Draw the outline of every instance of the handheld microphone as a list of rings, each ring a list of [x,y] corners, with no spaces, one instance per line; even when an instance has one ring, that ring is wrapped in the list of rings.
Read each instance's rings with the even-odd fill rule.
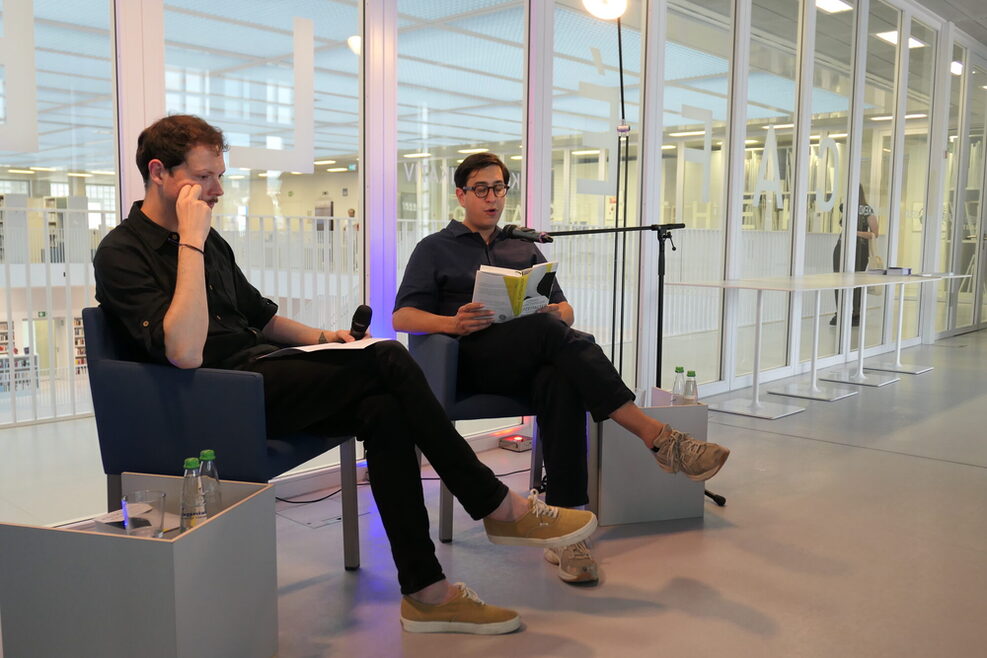
[[[528,242],[545,243],[553,243],[553,238],[549,234],[535,230],[530,228],[512,224],[507,224],[502,227],[502,231],[506,238],[523,240]]]
[[[355,340],[360,340],[365,336],[371,322],[372,314],[372,309],[368,306],[364,305],[360,305],[355,311],[351,322],[350,333]]]

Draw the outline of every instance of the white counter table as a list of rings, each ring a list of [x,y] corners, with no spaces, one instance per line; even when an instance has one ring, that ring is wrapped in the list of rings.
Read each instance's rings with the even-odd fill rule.
[[[666,282],[674,286],[756,290],[756,297],[754,361],[752,371],[752,396],[750,400],[737,399],[711,403],[709,408],[714,410],[768,419],[775,419],[803,411],[805,408],[793,404],[761,401],[759,396],[763,291],[796,292],[816,292],[816,297],[810,382],[793,385],[771,392],[781,395],[831,401],[856,394],[857,390],[820,385],[817,372],[818,350],[818,332],[821,292],[827,290],[847,290],[862,287],[860,345],[865,345],[864,336],[866,312],[866,286],[930,282],[941,279],[943,275],[914,275],[904,276],[851,272],[847,273],[824,273],[799,276],[788,276],[692,282]],[[826,380],[877,386],[898,381],[897,376],[864,373],[863,350],[859,349],[856,373],[848,373],[842,379],[821,378]],[[898,343],[900,348],[900,321]]]

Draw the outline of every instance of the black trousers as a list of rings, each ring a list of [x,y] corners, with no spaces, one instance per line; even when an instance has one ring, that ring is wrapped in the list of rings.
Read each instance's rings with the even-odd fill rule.
[[[391,549],[402,593],[408,595],[444,578],[429,533],[429,522],[424,502],[416,446],[424,453],[448,488],[475,520],[490,514],[502,501],[509,491],[477,457],[444,414],[444,410],[432,394],[422,372],[401,344],[388,340],[361,350],[330,350],[282,358],[256,360],[245,368],[263,374],[268,431],[272,435],[308,430],[334,435],[352,433],[365,442],[372,490]]]
[[[634,397],[602,350],[589,335],[575,330],[548,314],[536,314],[493,326],[460,339],[459,374],[460,387],[470,392],[529,395],[536,412],[548,481],[546,500],[549,504],[569,507],[587,504],[588,500],[586,425],[585,415],[588,410],[596,421],[601,421]]]
[[[869,240],[861,238],[857,238],[855,257],[855,271],[866,271],[869,259]],[[833,255],[833,271],[838,272],[842,271],[841,255],[841,237],[837,242],[834,248]],[[852,299],[852,317],[858,317],[860,312],[861,288],[853,288]],[[834,296],[836,304],[838,312],[840,308],[839,296],[841,291],[834,289]]]

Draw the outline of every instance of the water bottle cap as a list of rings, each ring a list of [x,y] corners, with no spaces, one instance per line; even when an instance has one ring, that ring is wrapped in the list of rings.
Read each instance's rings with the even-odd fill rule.
[[[199,461],[211,461],[216,459],[214,450],[208,449],[200,451]]]
[[[687,373],[687,376],[690,377],[695,377],[696,375],[695,371],[691,370],[690,369]]]
[[[184,467],[186,470],[195,469],[199,468],[200,464],[199,459],[194,457],[190,457],[185,459],[184,463]]]
[[[684,372],[684,367],[680,366],[677,366],[676,365],[675,370],[676,373],[680,373]]]

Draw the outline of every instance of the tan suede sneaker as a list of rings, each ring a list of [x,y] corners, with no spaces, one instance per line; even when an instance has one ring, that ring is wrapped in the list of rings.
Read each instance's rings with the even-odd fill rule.
[[[727,459],[730,453],[728,449],[717,444],[699,441],[665,424],[663,429],[653,442],[651,449],[654,453],[659,466],[668,473],[682,472],[690,479],[696,481],[708,480],[718,472]]]
[[[585,541],[569,546],[545,549],[544,556],[548,562],[559,567],[558,572],[560,579],[569,583],[590,583],[598,581],[598,567]]]
[[[485,604],[475,592],[461,582],[454,585],[459,591],[458,596],[445,604],[431,605],[419,602],[406,596],[401,599],[401,624],[405,631],[416,633],[461,633],[495,635],[508,633],[517,630],[520,626],[520,616],[513,610]]]
[[[597,526],[597,519],[593,512],[549,506],[539,500],[537,490],[531,490],[528,500],[529,508],[528,512],[516,521],[510,522],[496,521],[487,517],[483,521],[489,540],[496,544],[526,546],[549,547],[565,546],[585,540],[594,532]]]

